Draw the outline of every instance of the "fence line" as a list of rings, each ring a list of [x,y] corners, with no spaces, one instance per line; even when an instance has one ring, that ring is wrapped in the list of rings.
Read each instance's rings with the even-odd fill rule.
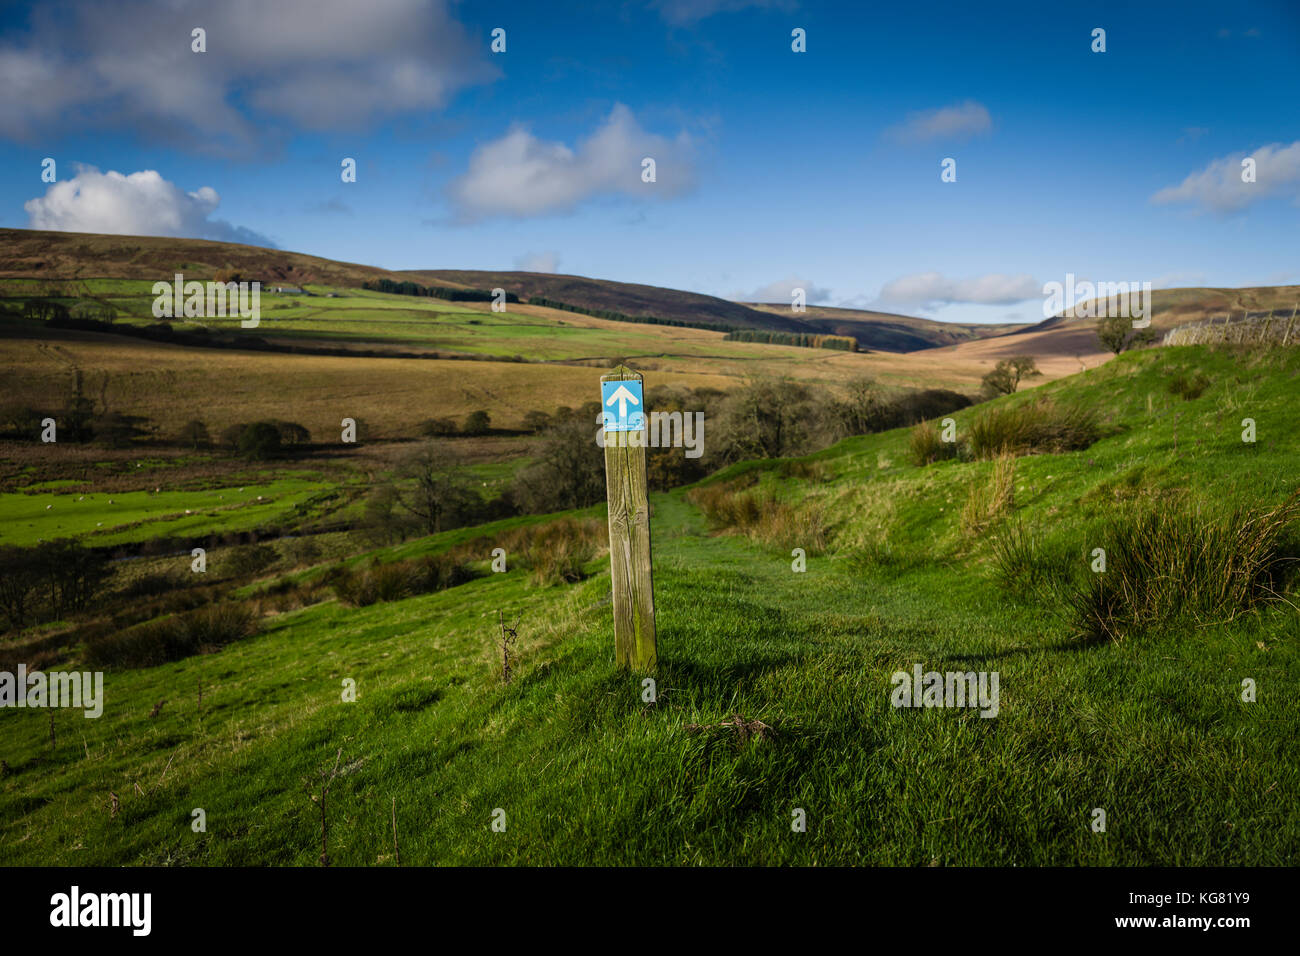
[[[1230,313],[1174,328],[1164,335],[1161,344],[1167,346],[1214,344],[1247,344],[1252,345],[1279,344],[1283,346],[1290,344],[1300,345],[1300,330],[1297,326],[1300,301],[1289,315],[1282,309],[1256,313],[1245,312],[1240,320],[1232,320]]]

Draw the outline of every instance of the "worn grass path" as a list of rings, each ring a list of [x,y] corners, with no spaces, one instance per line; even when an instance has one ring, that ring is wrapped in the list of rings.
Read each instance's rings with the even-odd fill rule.
[[[46,711],[0,713],[0,864],[315,864],[321,852],[320,772],[340,763],[326,801],[329,859],[339,865],[394,864],[391,807],[395,796],[402,864],[768,864],[1282,864],[1296,860],[1298,780],[1289,745],[1300,723],[1294,694],[1276,692],[1298,673],[1294,644],[1276,640],[1277,620],[1266,616],[1234,627],[1082,649],[1068,642],[1062,624],[998,595],[987,576],[958,564],[866,569],[846,558],[810,557],[806,574],[793,573],[788,555],[706,531],[700,514],[677,493],[655,497],[655,576],[660,642],[658,703],[646,705],[639,680],[614,671],[606,561],[587,582],[565,588],[530,588],[523,572],[491,575],[450,591],[352,610],[332,602],[270,619],[262,635],[213,654],[149,670],[109,673],[104,718],[58,712],[52,749]],[[983,720],[975,710],[894,710],[889,675],[917,663],[928,669],[1000,671],[1000,716]],[[503,687],[491,647],[498,608],[522,620],[517,680]],[[717,725],[735,712],[772,730],[749,741]],[[1269,690],[1253,705],[1238,700],[1243,674]],[[358,702],[341,702],[342,679],[357,681]],[[1089,828],[1095,806],[1108,812],[1104,835]],[[191,830],[192,809],[206,811],[206,833]],[[807,833],[790,829],[794,809],[806,811]],[[490,828],[497,808],[505,811],[505,832]]]

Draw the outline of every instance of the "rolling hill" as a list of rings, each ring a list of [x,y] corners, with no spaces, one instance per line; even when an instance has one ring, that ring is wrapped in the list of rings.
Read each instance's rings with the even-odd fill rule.
[[[910,352],[994,337],[1026,328],[1021,324],[978,324],[956,323],[883,312],[823,306],[808,306],[806,312],[800,315],[801,323],[825,334],[852,336],[864,347],[888,352]],[[785,303],[752,304],[751,308],[776,314],[789,314],[790,308]]]
[[[913,317],[864,311],[813,307],[798,317],[780,306],[744,304],[694,292],[568,275],[460,270],[391,270],[274,249],[199,239],[105,235],[0,228],[0,278],[30,278],[59,281],[105,278],[156,280],[179,272],[201,281],[213,278],[218,270],[234,271],[267,284],[316,284],[353,289],[382,278],[437,286],[485,289],[501,287],[525,300],[538,296],[579,307],[693,323],[794,332],[849,335],[857,339],[861,348],[893,352],[914,351],[998,333],[1012,327],[951,324]]]
[[[166,279],[177,271],[198,280],[210,280],[218,270],[233,270],[267,284],[278,281],[296,284],[307,282],[352,286],[378,278],[397,278],[396,274],[380,268],[339,262],[310,255],[239,244],[187,238],[110,235],[0,228],[0,276],[63,280],[91,278]]]
[[[1108,354],[1099,345],[1096,337],[1098,319],[1074,317],[1079,308],[1066,314],[1057,315],[1031,326],[1018,328],[998,336],[966,342],[939,351],[958,360],[992,362],[1015,355],[1026,354],[1035,356],[1041,369],[1062,375],[1105,360]],[[1248,312],[1254,314],[1266,311],[1290,313],[1300,300],[1300,286],[1217,288],[1153,289],[1151,327],[1158,335],[1185,324],[1230,316],[1237,318]]]
[[[864,310],[809,306],[804,313],[793,314],[788,304],[741,303],[699,293],[569,275],[455,270],[416,270],[403,273],[413,282],[480,288],[501,287],[518,293],[524,299],[537,296],[585,308],[616,311],[633,316],[652,316],[682,321],[800,333],[844,335],[855,338],[862,349],[906,353],[996,335],[1022,326],[1006,325],[954,324],[910,316]]]
[[[278,296],[264,302],[268,320],[257,334],[281,343],[387,352],[396,357],[430,350],[594,367],[629,358],[644,370],[665,373],[672,381],[709,376],[722,388],[750,373],[777,374],[832,384],[868,374],[890,384],[973,389],[998,360],[1021,354],[1034,355],[1044,376],[1026,384],[1040,384],[1102,363],[1109,358],[1096,339],[1096,320],[1060,315],[1031,326],[957,324],[895,314],[815,306],[795,317],[781,304],[744,304],[680,290],[554,274],[444,270],[393,271],[285,251],[203,240],[0,229],[0,282],[14,303],[29,295],[112,297],[141,321],[149,320],[145,284],[180,271],[207,280],[223,269],[262,279],[343,292],[340,298],[314,297],[297,303]],[[449,287],[506,288],[524,299],[539,296],[578,307],[716,325],[855,336],[868,354],[724,341],[718,331],[624,322],[533,305],[512,305],[509,315],[493,315],[485,304],[348,291],[380,278]],[[1292,308],[1300,297],[1300,286],[1229,289],[1203,288],[1158,290],[1153,293],[1153,326],[1157,331],[1229,313]],[[8,349],[24,343],[30,355],[10,354],[10,369],[19,364],[39,382],[56,368],[27,329],[7,331]],[[456,374],[497,389],[513,365],[481,362],[470,368],[459,364]],[[109,349],[120,364],[135,347],[111,337],[62,331],[59,339]],[[200,366],[211,357],[168,346],[150,346],[170,375],[180,360]],[[118,280],[140,284],[139,289],[106,289]],[[83,356],[88,368],[97,365],[94,348]],[[427,374],[418,363],[409,370],[417,380]],[[556,379],[573,375],[552,366]],[[210,333],[222,329],[207,321]]]
[[[424,284],[488,289],[499,287],[515,292],[524,300],[537,296],[585,308],[615,311],[634,317],[649,316],[686,322],[703,322],[740,328],[756,328],[786,331],[810,331],[791,317],[761,312],[744,305],[712,296],[652,286],[549,273],[499,272],[464,270],[414,270],[401,273],[406,279]]]

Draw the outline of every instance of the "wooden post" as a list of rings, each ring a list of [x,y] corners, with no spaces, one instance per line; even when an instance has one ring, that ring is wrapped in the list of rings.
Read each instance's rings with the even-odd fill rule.
[[[1283,347],[1287,345],[1291,334],[1292,327],[1295,323],[1297,310],[1300,309],[1300,303],[1297,303],[1286,329],[1282,343]]]
[[[606,430],[604,434],[616,664],[639,673],[651,672],[656,668],[657,658],[645,445],[647,412],[641,406],[642,429],[620,431]],[[607,424],[623,415],[621,408],[627,409],[628,389],[619,386],[607,400],[604,383],[632,383],[638,405],[642,400],[642,375],[621,365],[602,378],[602,407]]]

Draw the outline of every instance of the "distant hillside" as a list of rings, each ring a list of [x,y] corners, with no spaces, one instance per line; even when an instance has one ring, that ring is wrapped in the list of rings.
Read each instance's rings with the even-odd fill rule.
[[[738,328],[756,328],[797,332],[821,331],[797,321],[795,317],[768,313],[717,297],[652,286],[568,275],[519,272],[495,272],[464,270],[411,270],[401,274],[415,282],[483,288],[502,288],[516,293],[524,300],[537,296],[587,308],[616,311],[632,316],[650,316],[681,321],[704,322]]]
[[[822,306],[808,306],[806,312],[799,316],[803,323],[823,333],[855,337],[863,347],[885,351],[910,352],[996,336],[1028,327],[1022,324],[961,324],[882,312]],[[789,304],[751,304],[752,309],[779,314],[790,314]]]
[[[863,349],[909,354],[935,349],[982,363],[1021,353],[1070,361],[1062,369],[1104,357],[1096,343],[1095,320],[1060,315],[1031,326],[960,324],[871,311],[812,306],[797,316],[784,304],[744,304],[702,294],[644,285],[555,274],[453,270],[396,271],[274,249],[197,239],[107,235],[0,228],[0,276],[60,280],[96,278],[161,279],[180,271],[195,279],[211,279],[218,270],[232,270],[267,283],[314,283],[355,288],[379,278],[453,287],[504,288],[525,300],[536,295],[575,306],[687,322],[701,322],[732,327],[853,336]],[[1245,311],[1290,310],[1300,299],[1300,286],[1231,289],[1198,288],[1153,291],[1153,326],[1159,333],[1178,325]]]
[[[339,262],[314,256],[248,245],[187,238],[110,235],[0,228],[0,277],[27,277],[51,279],[118,278],[158,280],[179,272],[195,279],[208,280],[219,270],[236,270],[246,277],[266,282],[309,283],[359,287],[364,281],[380,277],[398,278],[396,273],[375,267]]]
[[[793,314],[788,305],[739,303],[712,296],[653,286],[566,275],[519,272],[492,272],[461,270],[412,270],[403,274],[415,282],[485,288],[499,287],[518,293],[523,300],[537,296],[587,308],[611,310],[634,316],[649,315],[673,320],[802,333],[843,335],[855,338],[863,349],[896,352],[911,352],[1000,334],[1023,326],[1011,325],[962,325],[873,311],[810,306],[805,313]]]
[[[954,363],[975,362],[990,367],[999,360],[1025,354],[1035,356],[1040,369],[1050,376],[1057,377],[1102,363],[1112,357],[1097,340],[1097,319],[1077,318],[1071,315],[1058,315],[1031,326],[1023,327],[1002,335],[963,343],[934,352],[935,359],[946,359]],[[1209,318],[1216,318],[1232,313],[1239,319],[1243,312],[1284,311],[1287,315],[1300,299],[1300,286],[1232,288],[1230,289],[1200,288],[1153,290],[1151,328],[1159,335],[1177,326]]]
[[[1300,305],[1300,286],[1226,288],[1196,287],[1152,290],[1152,327],[1162,332],[1179,325],[1227,316],[1239,318],[1245,313],[1290,311]],[[1096,319],[1075,317],[1081,306],[1071,311],[1055,316],[1021,331],[1032,332],[1082,326],[1095,327]],[[1097,312],[1097,303],[1092,301],[1091,311]]]
[[[575,306],[679,321],[807,333],[826,333],[830,330],[822,320],[804,322],[789,314],[752,307],[711,296],[659,287],[563,275],[459,270],[424,270],[396,271],[263,247],[188,238],[109,235],[0,228],[0,277],[41,278],[55,280],[98,278],[160,279],[179,271],[194,279],[209,280],[220,270],[233,270],[249,278],[299,285],[306,283],[355,287],[380,278],[452,287],[504,288],[525,300],[536,295]],[[914,339],[888,331],[876,336],[870,323],[845,334],[854,335],[864,348],[903,351],[924,347]]]

